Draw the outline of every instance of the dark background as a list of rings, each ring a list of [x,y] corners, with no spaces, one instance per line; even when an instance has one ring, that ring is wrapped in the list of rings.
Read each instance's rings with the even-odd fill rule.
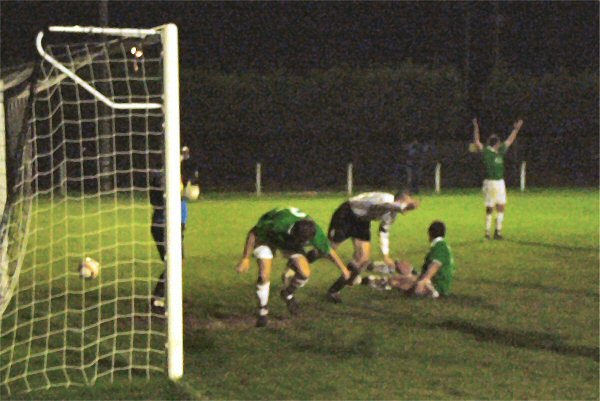
[[[533,185],[598,185],[598,2],[213,2],[108,2],[109,26],[150,27],[174,21],[180,29],[182,141],[190,145],[206,189],[252,189],[254,162],[263,162],[266,189],[300,189],[343,188],[346,164],[353,161],[359,186],[400,186],[406,143],[415,137],[432,145],[426,159],[427,178],[436,161],[443,162],[447,186],[475,186],[479,180],[479,161],[465,151],[471,136],[470,118],[475,115],[481,119],[483,137],[494,131],[506,136],[514,119],[525,118],[525,127],[507,161],[507,181],[515,185],[519,161],[527,160]],[[1,48],[2,68],[31,60],[35,57],[33,39],[38,31],[47,25],[99,25],[99,2],[9,2],[1,2]]]
[[[175,22],[180,28],[181,63],[183,67],[197,66],[216,68],[222,71],[266,71],[281,68],[298,73],[314,68],[330,68],[337,65],[366,66],[376,63],[393,64],[409,59],[417,63],[449,64],[462,65],[465,61],[465,30],[470,23],[472,67],[477,73],[491,68],[497,50],[500,60],[518,71],[547,72],[561,68],[598,70],[598,1],[549,2],[545,1],[515,2],[210,2],[146,1],[142,2],[108,1],[109,25],[121,27],[152,27],[168,22]],[[1,6],[2,65],[29,60],[35,55],[32,39],[39,30],[48,25],[97,25],[99,21],[98,1],[66,2],[2,1]]]

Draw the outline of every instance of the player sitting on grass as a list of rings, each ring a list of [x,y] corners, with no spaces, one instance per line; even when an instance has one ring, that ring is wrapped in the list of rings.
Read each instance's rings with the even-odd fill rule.
[[[375,271],[379,270],[384,275],[369,275],[361,280],[361,284],[378,290],[387,290],[396,289],[408,295],[412,294],[415,284],[419,277],[413,269],[413,266],[407,261],[396,261],[394,270],[388,270],[387,266],[383,269],[375,269]],[[427,295],[436,298],[440,295],[439,294],[430,282],[426,286],[427,293],[422,294],[423,296]]]
[[[276,250],[280,249],[285,257],[289,258],[287,267],[294,271],[294,275],[286,286],[280,292],[281,297],[286,303],[290,314],[297,314],[299,309],[294,297],[294,292],[305,285],[311,273],[309,263],[304,248],[309,245],[315,248],[319,254],[327,255],[340,270],[345,280],[350,277],[349,271],[334,249],[332,249],[329,242],[322,229],[305,213],[296,208],[275,208],[262,216],[257,223],[248,233],[242,258],[237,267],[237,271],[241,273],[248,272],[250,265],[250,258],[252,254],[256,257],[258,265],[257,295],[259,303],[258,318],[256,324],[257,328],[267,325],[268,305],[272,260]]]
[[[370,263],[371,243],[370,222],[378,219],[381,223],[379,229],[379,245],[385,264],[394,269],[394,262],[389,254],[389,231],[398,213],[403,214],[418,207],[419,203],[412,199],[408,191],[402,191],[394,195],[389,193],[379,192],[364,193],[351,198],[339,206],[331,218],[328,234],[333,249],[337,249],[342,242],[349,238],[353,239],[354,252],[352,261],[348,265],[352,275],[349,281],[342,276],[328,289],[328,299],[337,303],[341,302],[340,291],[349,283],[351,284]]]
[[[396,262],[395,270],[397,274],[394,274],[388,277],[383,277],[369,276],[361,283],[377,289],[387,289],[396,288],[408,294],[419,296],[429,296],[433,298],[439,297],[439,295],[446,296],[450,293],[450,289],[455,269],[454,261],[451,250],[445,241],[445,226],[443,222],[438,221],[434,221],[430,226],[428,230],[429,239],[431,242],[431,248],[425,259],[421,274],[417,276],[409,262],[404,261]]]
[[[485,239],[492,239],[490,235],[493,209],[495,205],[497,211],[496,220],[496,227],[494,235],[494,239],[502,239],[502,227],[506,202],[506,193],[504,177],[504,156],[508,148],[515,140],[523,124],[523,120],[519,120],[514,123],[512,132],[503,143],[496,134],[490,136],[487,141],[487,145],[485,149],[480,141],[480,134],[477,119],[472,120],[474,128],[474,140],[475,150],[483,153],[483,158],[485,169],[485,178],[483,184],[483,189],[485,198],[486,214],[486,224]]]

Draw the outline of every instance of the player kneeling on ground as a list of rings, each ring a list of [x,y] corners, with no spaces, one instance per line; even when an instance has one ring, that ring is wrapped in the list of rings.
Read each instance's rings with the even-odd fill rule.
[[[451,249],[445,240],[445,226],[443,222],[439,221],[434,221],[430,226],[428,230],[429,239],[431,242],[431,248],[425,258],[425,262],[420,275],[414,274],[412,267],[407,261],[396,262],[396,270],[397,274],[387,277],[378,278],[374,276],[370,276],[365,280],[363,280],[363,284],[380,289],[388,289],[395,288],[417,296],[429,296],[436,298],[440,295],[445,296],[449,295],[453,276],[456,269]]]
[[[249,231],[245,245],[242,258],[237,267],[237,271],[241,273],[248,272],[250,265],[250,257],[253,253],[258,263],[257,295],[259,304],[257,327],[261,327],[267,325],[268,305],[272,260],[276,250],[280,249],[285,257],[289,258],[288,267],[295,273],[289,282],[282,290],[280,294],[291,314],[297,314],[299,309],[294,297],[294,292],[305,285],[311,273],[304,247],[312,246],[316,252],[310,252],[329,256],[330,260],[338,267],[347,280],[350,276],[349,271],[329,242],[322,229],[305,213],[296,208],[276,208],[263,215],[255,226]]]

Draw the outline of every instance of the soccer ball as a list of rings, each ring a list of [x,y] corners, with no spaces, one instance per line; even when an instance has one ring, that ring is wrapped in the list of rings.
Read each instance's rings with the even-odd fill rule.
[[[100,263],[95,260],[89,257],[85,257],[82,261],[79,266],[79,273],[82,278],[87,279],[94,279],[98,277],[100,270]]]

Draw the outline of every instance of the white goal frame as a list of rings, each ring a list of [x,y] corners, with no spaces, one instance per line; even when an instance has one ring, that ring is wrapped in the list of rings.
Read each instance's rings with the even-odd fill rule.
[[[183,321],[182,298],[182,261],[180,187],[180,130],[179,95],[178,27],[171,23],[151,29],[107,28],[72,26],[52,26],[47,29],[51,32],[82,34],[92,34],[142,38],[153,35],[161,35],[163,47],[163,103],[118,103],[114,102],[44,51],[42,44],[44,33],[40,31],[36,40],[36,48],[43,58],[109,107],[116,109],[153,109],[162,108],[164,115],[165,155],[166,228],[166,249],[167,253],[166,264],[167,292],[167,343],[168,375],[171,380],[179,380],[183,374]]]

